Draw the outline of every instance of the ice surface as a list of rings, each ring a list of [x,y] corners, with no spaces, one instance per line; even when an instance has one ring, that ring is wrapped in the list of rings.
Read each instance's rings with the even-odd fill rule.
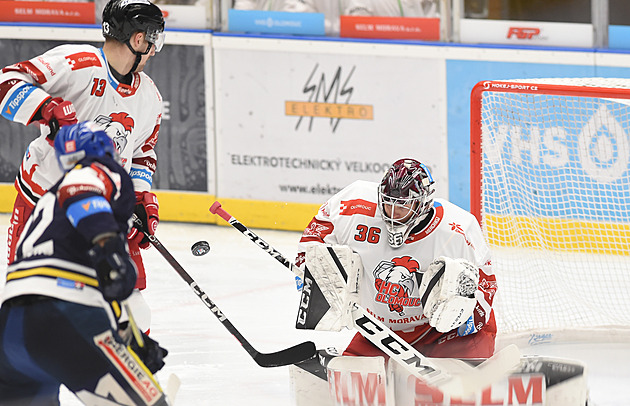
[[[193,406],[218,405],[292,405],[287,367],[267,368],[259,367],[157,251],[151,248],[143,252],[148,274],[148,287],[143,294],[153,310],[151,336],[169,350],[166,365],[156,376],[164,386],[172,372],[181,378],[181,387],[175,400],[176,405]],[[273,352],[309,340],[314,341],[319,349],[332,346],[342,350],[353,335],[349,330],[342,333],[302,331],[294,329],[299,297],[292,274],[281,264],[253,244],[239,232],[230,227],[161,222],[156,235],[192,277],[258,351]],[[527,353],[582,360],[587,363],[592,404],[617,406],[630,404],[630,344],[544,344],[523,349]],[[299,233],[267,230],[253,230],[289,259],[294,260]],[[194,257],[189,248],[198,240],[207,240],[212,250],[204,256]],[[62,406],[72,406],[80,404],[72,394],[62,388],[61,400]],[[0,214],[0,238],[5,241],[9,215]]]

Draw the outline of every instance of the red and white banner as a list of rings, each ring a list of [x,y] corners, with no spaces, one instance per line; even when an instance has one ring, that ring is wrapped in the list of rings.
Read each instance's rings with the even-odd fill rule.
[[[95,7],[93,2],[55,2],[33,1],[14,1],[0,0],[0,21],[7,22],[60,23],[83,24],[95,24]]]
[[[357,16],[348,16],[342,15],[340,18],[340,37],[363,38],[400,39],[408,39],[434,41],[439,41],[440,37],[440,18],[404,17]]]
[[[461,19],[460,24],[460,41],[464,43],[478,43],[501,44],[546,46],[593,47],[593,28],[591,24],[521,21],[493,20]]]

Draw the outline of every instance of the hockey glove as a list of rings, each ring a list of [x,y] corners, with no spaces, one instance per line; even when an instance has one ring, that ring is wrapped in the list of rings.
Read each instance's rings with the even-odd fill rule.
[[[69,101],[65,101],[61,98],[57,97],[51,99],[42,106],[41,111],[41,118],[40,123],[49,125],[50,132],[47,137],[53,141],[58,131],[61,126],[70,125],[77,123],[76,111],[73,104]]]
[[[422,279],[421,285],[419,290],[424,309],[424,314],[429,320],[429,324],[438,331],[443,333],[453,330],[467,321],[472,315],[477,302],[475,295],[478,286],[479,270],[475,265],[464,259],[452,259],[444,257],[439,257],[430,264]]]
[[[103,296],[108,302],[117,301],[121,301],[129,297],[133,290],[137,279],[137,273],[135,265],[129,255],[124,234],[120,233],[115,236],[108,239],[102,246],[97,243],[88,253],[93,262],[99,284],[99,288]]]
[[[139,247],[145,249],[149,247],[149,241],[144,232],[154,236],[159,220],[159,206],[157,198],[153,192],[144,192],[136,192],[136,204],[134,212],[142,222],[142,229],[138,229],[134,222],[134,224],[128,236],[129,240],[135,241]]]
[[[161,369],[165,364],[163,359],[167,356],[168,352],[165,348],[159,346],[157,342],[144,333],[142,333],[144,344],[141,348],[136,340],[132,339],[129,345],[129,349],[135,353],[150,371],[154,374]]]

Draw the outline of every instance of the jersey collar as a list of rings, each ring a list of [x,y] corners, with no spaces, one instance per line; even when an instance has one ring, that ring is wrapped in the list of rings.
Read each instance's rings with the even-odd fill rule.
[[[441,222],[444,216],[444,210],[443,206],[439,203],[434,201],[434,205],[431,216],[429,216],[415,228],[405,242],[405,244],[412,243],[423,239],[434,231]]]
[[[131,85],[127,85],[118,81],[114,76],[111,71],[103,50],[101,47],[99,50],[102,57],[105,62],[105,65],[107,69],[108,82],[113,88],[113,89],[123,97],[129,97],[134,95],[139,87],[140,83],[140,75],[137,73],[132,73],[132,81]]]

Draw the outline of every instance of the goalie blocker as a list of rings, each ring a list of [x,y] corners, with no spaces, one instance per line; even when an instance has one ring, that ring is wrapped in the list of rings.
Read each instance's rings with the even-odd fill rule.
[[[352,304],[358,302],[358,298],[360,274],[363,269],[360,257],[347,246],[323,246],[319,244],[307,247],[302,293],[296,323],[296,328],[328,331],[340,331],[343,327],[353,329]]]

